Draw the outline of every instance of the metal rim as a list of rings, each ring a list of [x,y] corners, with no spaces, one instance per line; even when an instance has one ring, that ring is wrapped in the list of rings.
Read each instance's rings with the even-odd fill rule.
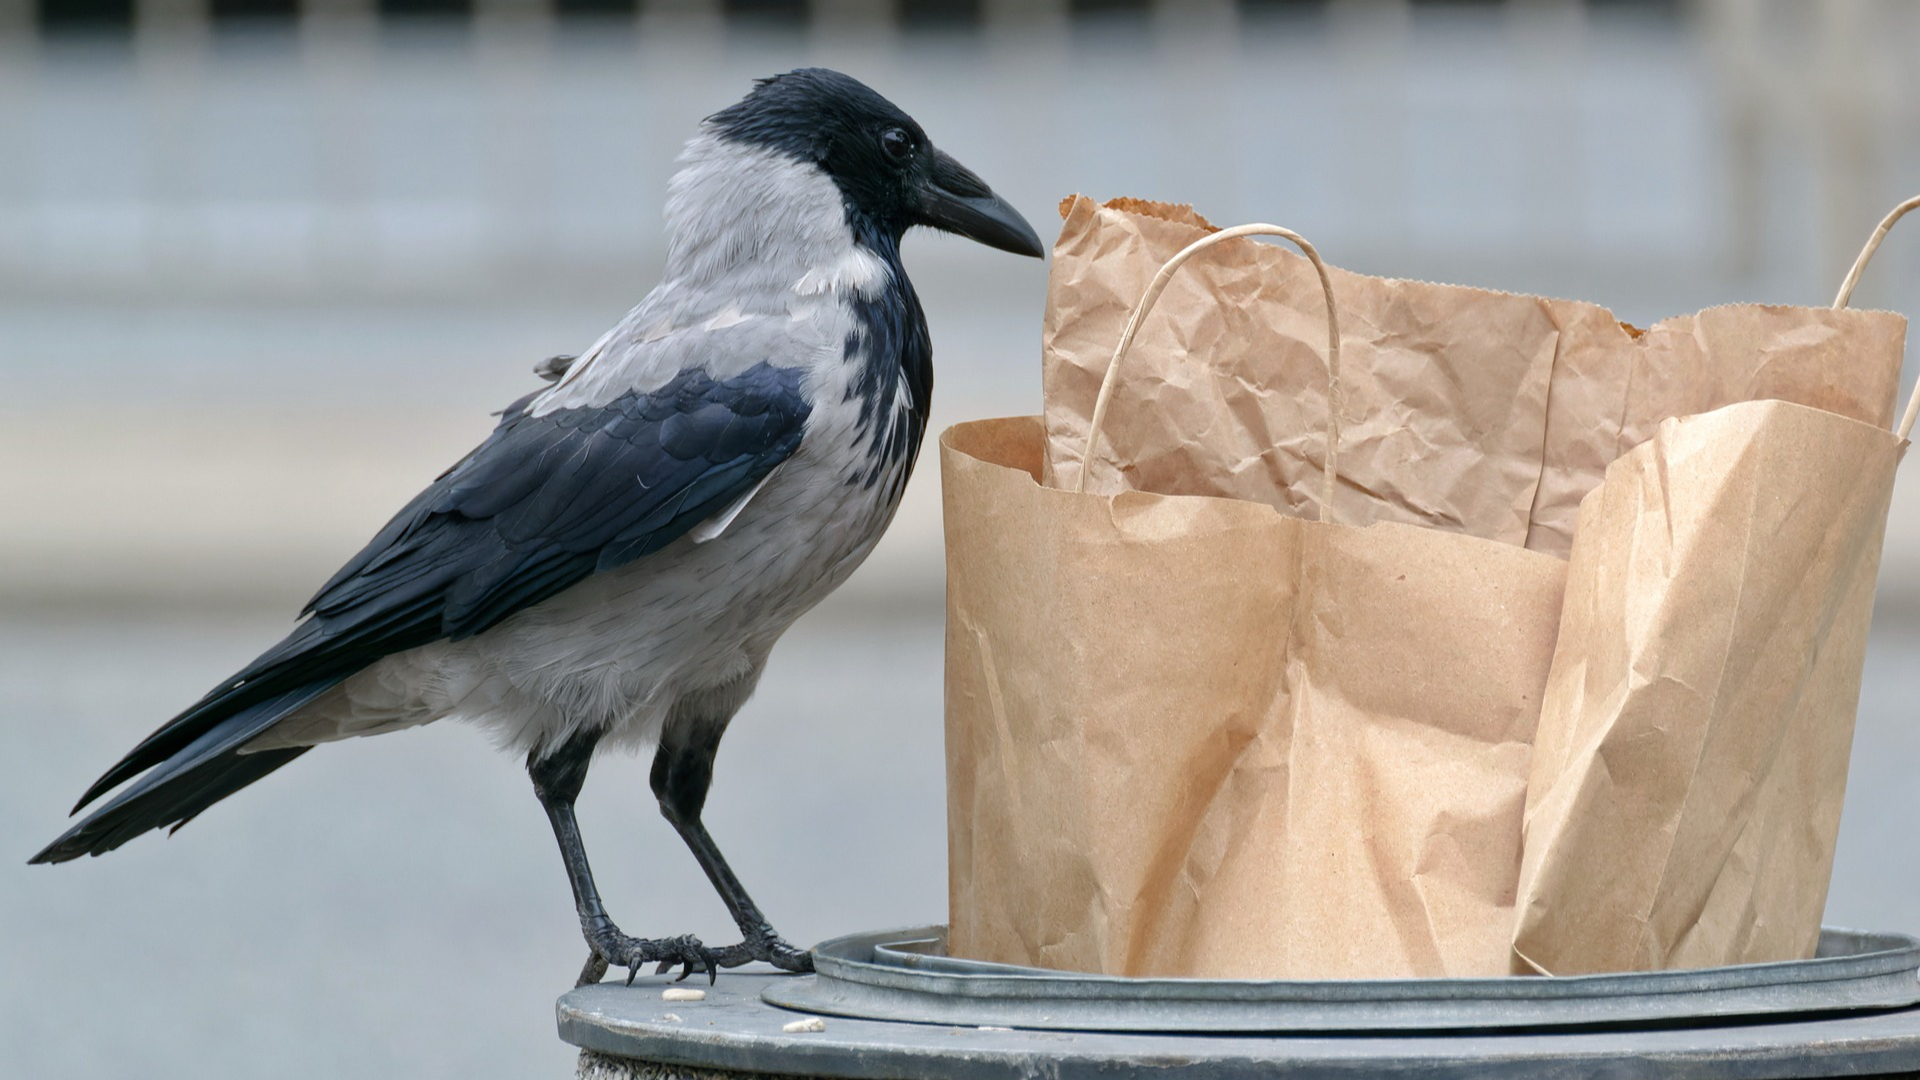
[[[1664,972],[1548,977],[1370,980],[1223,980],[1116,977],[1004,965],[944,956],[944,926],[853,934],[824,943],[814,951],[818,977],[767,991],[775,1004],[841,1015],[938,1023],[970,1023],[1071,1030],[1278,1031],[1514,1029],[1597,1024],[1703,1022],[1731,1017],[1905,1006],[1920,1003],[1920,940],[1905,934],[1826,929],[1814,960]]]

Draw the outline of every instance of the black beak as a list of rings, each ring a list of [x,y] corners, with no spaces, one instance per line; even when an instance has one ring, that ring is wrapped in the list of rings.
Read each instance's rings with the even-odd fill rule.
[[[994,248],[1016,254],[1039,257],[1045,253],[1042,242],[1029,223],[1008,203],[997,195],[976,175],[944,152],[933,148],[931,169],[920,195],[918,223],[969,238]]]

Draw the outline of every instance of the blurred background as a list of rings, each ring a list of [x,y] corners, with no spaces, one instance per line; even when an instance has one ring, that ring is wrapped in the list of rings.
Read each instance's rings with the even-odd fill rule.
[[[1637,325],[1734,299],[1823,304],[1883,210],[1920,186],[1920,5],[1890,0],[1526,0],[1426,3],[1393,0],[0,0],[0,943],[0,1074],[24,1077],[557,1077],[572,1069],[549,1012],[584,956],[551,837],[518,765],[455,727],[331,747],[212,812],[172,842],[144,838],[109,859],[28,871],[22,861],[59,830],[71,799],[135,740],[284,632],[298,603],[417,489],[486,433],[491,411],[534,386],[532,363],[587,346],[653,284],[664,254],[660,210],[675,154],[702,117],[740,97],[753,77],[816,62],[845,69],[887,94],[1050,234],[1057,200],[1074,191],[1191,202],[1216,221],[1278,220],[1350,269],[1592,299]],[[708,822],[778,926],[795,941],[944,917],[940,692],[942,583],[936,471],[928,454],[892,533],[853,583],[790,634],[723,753]],[[1920,482],[1907,477],[1896,497],[1828,922],[1920,931],[1917,761],[1920,757]],[[939,349],[936,423],[1039,409],[1037,347],[1044,267],[928,234],[906,244]],[[581,812],[613,914],[631,932],[733,938],[720,904],[651,805],[640,760],[597,768]],[[1920,311],[1920,235],[1893,236],[1855,303]]]

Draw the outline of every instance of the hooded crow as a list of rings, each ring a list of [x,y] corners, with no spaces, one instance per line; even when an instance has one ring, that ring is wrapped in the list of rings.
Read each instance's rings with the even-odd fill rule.
[[[1034,258],[1044,251],[1031,226],[976,175],[933,146],[918,123],[864,84],[832,70],[804,69],[760,81],[742,101],[708,118],[682,154],[665,209],[670,238],[664,281],[579,357],[541,365],[551,384],[508,406],[490,437],[414,499],[314,596],[290,635],[142,741],[86,791],[74,813],[121,789],[31,860],[44,864],[104,853],[151,829],[178,828],[212,805],[324,742],[456,718],[480,724],[521,755],[556,835],[591,955],[580,981],[598,981],[609,965],[707,972],[759,959],[794,972],[811,969],[811,956],[776,935],[700,821],[717,747],[731,719],[753,691],[776,640],[865,560],[894,515],[926,429],[932,381],[929,329],[899,253],[906,230],[924,225]],[[574,804],[595,752],[620,745],[655,748],[650,780],[660,807],[730,909],[744,940],[712,949],[690,935],[647,940],[623,934],[601,905],[575,818]]]

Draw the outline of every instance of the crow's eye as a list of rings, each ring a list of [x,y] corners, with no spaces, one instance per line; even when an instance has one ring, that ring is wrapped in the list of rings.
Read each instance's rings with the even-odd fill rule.
[[[896,163],[904,162],[912,156],[914,149],[913,139],[903,128],[888,128],[881,136],[881,146],[886,155]]]

